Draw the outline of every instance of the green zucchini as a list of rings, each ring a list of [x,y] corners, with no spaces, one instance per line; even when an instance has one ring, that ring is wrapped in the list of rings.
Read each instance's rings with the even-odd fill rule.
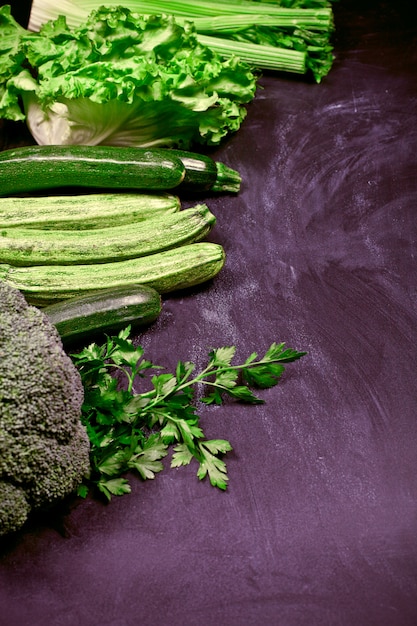
[[[180,186],[181,190],[198,191],[229,192],[236,193],[240,190],[241,178],[239,172],[227,166],[222,162],[214,160],[207,155],[176,149],[169,149],[169,152],[181,160],[185,168],[185,176]]]
[[[162,294],[195,286],[214,278],[222,268],[225,262],[225,252],[221,245],[209,242],[201,242],[186,245],[152,255],[123,261],[92,265],[42,266],[16,267],[5,264],[0,264],[0,278],[21,291],[29,303],[41,307],[65,299],[90,293],[98,290],[138,284],[149,285]]]
[[[157,319],[161,312],[162,307],[160,294],[151,287],[143,285],[131,285],[96,291],[88,295],[76,297],[45,307],[43,311],[55,326],[64,343],[74,342],[103,333],[118,332],[128,325],[132,327],[144,326],[153,322]]]
[[[202,240],[210,231],[216,222],[216,218],[204,203],[169,215],[155,217],[145,221],[106,228],[76,231],[10,228],[0,229],[0,262],[18,266],[43,265],[65,265],[105,263],[154,254],[161,251]]]
[[[166,150],[112,146],[89,146],[79,145],[67,146],[63,145],[57,146],[44,145],[21,147],[0,152],[0,195],[8,195],[31,191],[67,187],[80,187],[113,189],[169,190],[178,186],[185,176],[185,168],[180,159]]]
[[[41,196],[25,197],[0,197],[0,228],[25,227],[23,228],[75,230],[99,228],[125,224],[179,211],[181,207],[179,197],[166,192],[152,193],[88,193],[80,195]]]

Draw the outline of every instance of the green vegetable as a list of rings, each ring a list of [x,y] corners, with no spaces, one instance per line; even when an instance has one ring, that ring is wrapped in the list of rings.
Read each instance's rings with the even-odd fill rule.
[[[197,374],[192,362],[179,362],[174,373],[157,373],[147,381],[148,391],[134,391],[142,379],[153,370],[162,369],[145,359],[142,346],[133,346],[128,327],[102,345],[92,344],[72,356],[82,378],[85,391],[85,399],[82,410],[82,419],[91,440],[91,476],[78,493],[84,496],[93,485],[109,500],[115,495],[129,493],[130,487],[126,473],[133,472],[144,479],[151,479],[163,469],[161,459],[167,455],[169,447],[173,447],[171,467],[187,465],[194,459],[198,464],[197,476],[201,480],[207,476],[212,485],[223,490],[227,488],[227,468],[222,456],[232,449],[230,442],[222,439],[206,440],[196,410],[195,389],[203,385],[208,394],[201,399],[203,403],[221,405],[225,396],[247,403],[262,403],[262,399],[254,393],[253,388],[270,388],[278,383],[287,364],[306,354],[286,347],[284,343],[273,343],[261,358],[254,352],[241,364],[234,366],[235,346],[214,349],[210,352],[207,366]],[[115,369],[124,377],[122,388],[111,371]]]
[[[193,145],[217,145],[225,137],[239,128],[246,114],[246,104],[252,101],[257,87],[256,78],[248,66],[235,57],[224,60],[215,52],[199,43],[191,23],[178,24],[172,16],[134,14],[124,7],[103,7],[90,14],[86,22],[74,29],[67,27],[64,16],[44,25],[39,33],[31,33],[21,28],[10,15],[10,6],[0,7],[0,38],[3,53],[0,57],[0,117],[16,120],[26,119],[29,128],[38,144],[100,144],[146,146],[173,146],[186,149]]]
[[[257,68],[305,74],[309,69],[318,83],[330,71],[333,60],[331,38],[334,28],[334,19],[330,1],[324,0],[283,0],[274,2],[246,0],[230,0],[220,5],[214,0],[124,0],[124,6],[139,13],[174,15],[179,23],[191,19],[197,32],[198,41],[225,57],[235,56]],[[77,26],[86,19],[88,13],[101,5],[100,0],[70,0],[58,4],[50,0],[33,0],[28,29],[37,31],[48,20],[57,18],[59,14],[64,14],[70,26]],[[105,3],[110,6],[118,4],[117,0]]]
[[[52,229],[73,230],[93,229],[133,223],[159,216],[165,216],[179,211],[181,207],[179,197],[166,193],[124,193],[87,193],[83,195],[37,196],[29,197],[0,197],[0,228],[30,228],[48,230]]]
[[[71,146],[59,145],[57,146],[26,146],[0,152],[0,176],[3,180],[0,195],[50,189],[56,187],[101,187],[127,189],[168,190],[175,187],[177,191],[188,191],[239,192],[241,180],[239,172],[208,156],[193,152],[176,149],[157,149],[133,148],[117,146]],[[91,199],[84,198],[84,204],[101,198],[98,196]],[[149,209],[160,202],[153,202],[151,207],[147,207],[147,213],[153,213]],[[109,195],[110,202],[115,198]],[[47,200],[48,205],[54,200]],[[145,202],[140,205],[145,209]],[[162,203],[164,210],[167,203]],[[0,220],[2,208],[0,203]],[[142,199],[150,198],[149,194]],[[68,198],[65,204],[70,205]]]
[[[44,308],[43,312],[56,327],[65,345],[83,340],[103,333],[118,332],[128,325],[132,327],[144,326],[156,320],[161,312],[161,297],[154,289],[143,285],[126,286],[107,290],[101,290],[86,296],[72,298]]]
[[[108,146],[58,145],[60,146],[27,146],[0,152],[0,174],[1,184],[0,195],[8,195],[16,193],[65,187],[75,187],[152,190],[169,190],[180,185],[185,176],[185,169],[180,159],[165,150]]]
[[[285,369],[285,365],[302,357],[305,353],[285,347],[284,343],[273,343],[261,359],[254,351],[240,366],[232,364],[235,353],[235,346],[214,349],[210,352],[207,366],[196,375],[194,363],[179,361],[174,374],[161,373],[150,377],[150,391],[134,392],[134,386],[153,369],[162,369],[145,359],[143,347],[132,345],[128,327],[102,345],[92,344],[72,356],[83,381],[85,392],[82,419],[91,441],[91,475],[79,492],[85,496],[90,486],[95,486],[109,500],[115,495],[121,495],[131,491],[126,472],[133,472],[145,479],[152,478],[163,469],[161,459],[167,455],[169,447],[173,446],[171,467],[187,466],[194,458],[198,463],[197,477],[202,481],[207,475],[212,485],[224,490],[227,486],[227,469],[222,455],[232,449],[230,442],[223,439],[206,440],[196,410],[195,396],[196,388],[203,385],[207,394],[201,399],[204,404],[222,404],[226,395],[239,401],[254,404],[263,403],[262,399],[254,393],[253,388],[267,389],[278,383]],[[115,369],[125,377],[122,389],[111,371]]]
[[[180,186],[180,190],[184,189],[195,191],[232,192],[236,193],[240,190],[241,178],[240,173],[218,161],[215,161],[207,155],[176,149],[170,149],[170,152],[181,160],[185,168],[185,176]]]
[[[144,221],[97,229],[71,230],[53,230],[14,228],[3,228],[0,232],[0,262],[18,266],[45,265],[69,265],[105,263],[147,256],[169,249],[200,241],[209,233],[217,220],[204,203],[166,216],[157,216]]]
[[[0,264],[0,279],[21,290],[30,304],[45,306],[69,298],[88,294],[101,289],[120,287],[139,283],[150,286],[162,294],[199,285],[215,277],[225,264],[225,252],[221,245],[208,242],[201,242],[181,246],[177,248],[148,256],[121,261],[98,264],[57,266],[14,267],[7,264]]]
[[[33,510],[47,507],[74,492],[90,469],[89,460],[90,444],[85,429],[80,420],[83,391],[80,375],[71,360],[64,351],[58,332],[46,316],[35,307],[28,306],[20,292],[0,280],[0,536],[19,529]]]

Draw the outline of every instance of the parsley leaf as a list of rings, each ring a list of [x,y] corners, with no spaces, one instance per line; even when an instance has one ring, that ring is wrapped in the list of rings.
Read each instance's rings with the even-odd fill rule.
[[[160,460],[167,455],[167,447],[163,442],[159,434],[153,434],[146,440],[143,445],[138,445],[128,462],[129,469],[135,469],[143,479],[153,479],[157,473],[164,469]]]
[[[97,483],[98,490],[109,500],[115,495],[123,495],[131,492],[131,488],[126,478],[119,478],[111,479],[107,480],[102,477]]]
[[[193,458],[193,454],[187,446],[186,444],[182,443],[175,446],[173,456],[172,454],[171,467],[173,468],[188,465]]]
[[[211,485],[219,488],[225,490],[227,486],[228,477],[225,463],[222,459],[218,457],[218,453],[224,453],[232,449],[230,443],[226,441],[216,440],[201,442],[198,446],[201,457],[200,464],[197,475],[200,480],[204,479],[206,475],[208,475]]]

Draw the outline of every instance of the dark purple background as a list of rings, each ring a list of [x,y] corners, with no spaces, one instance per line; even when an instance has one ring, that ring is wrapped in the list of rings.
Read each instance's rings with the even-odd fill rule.
[[[267,404],[257,407],[230,406],[203,409],[203,424],[208,436],[229,438],[235,450],[228,457],[230,489],[224,494],[195,479],[195,467],[166,471],[147,483],[133,481],[133,493],[105,506],[91,499],[73,503],[69,510],[32,524],[15,538],[4,541],[0,561],[0,623],[10,626],[165,626],[224,625],[331,626],[415,626],[417,622],[417,521],[416,316],[417,86],[417,32],[410,9],[414,3],[341,0],[336,6],[335,66],[320,86],[301,79],[267,75],[240,131],[213,154],[242,173],[244,183],[238,197],[205,198],[219,221],[210,239],[223,243],[228,255],[226,267],[211,285],[166,298],[160,320],[140,338],[149,358],[172,369],[180,357],[202,364],[209,348],[235,343],[240,357],[266,349],[274,339],[310,354],[289,367],[281,385],[262,394]],[[28,139],[7,127],[3,128],[2,147]]]

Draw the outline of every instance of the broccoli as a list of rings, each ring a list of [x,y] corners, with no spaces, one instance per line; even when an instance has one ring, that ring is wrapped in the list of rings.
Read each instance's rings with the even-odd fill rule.
[[[28,304],[21,292],[0,280],[0,536],[18,530],[25,522],[32,511],[50,506],[74,492],[89,474],[90,464],[89,460],[90,444],[87,434],[80,420],[84,391],[79,373],[69,356],[65,352],[57,330],[41,310]]]

